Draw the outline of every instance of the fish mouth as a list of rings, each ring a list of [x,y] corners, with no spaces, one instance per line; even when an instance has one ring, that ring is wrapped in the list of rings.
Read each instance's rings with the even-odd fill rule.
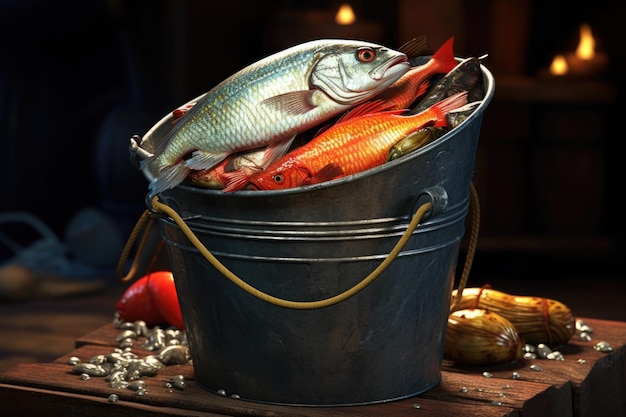
[[[410,63],[407,56],[403,54],[401,54],[383,63],[369,72],[371,78],[378,81],[384,78],[391,78],[401,72],[406,72],[410,67]]]

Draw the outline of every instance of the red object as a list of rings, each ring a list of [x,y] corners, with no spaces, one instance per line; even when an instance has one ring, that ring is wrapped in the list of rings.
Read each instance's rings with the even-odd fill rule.
[[[180,329],[184,329],[182,316],[172,273],[168,271],[160,271],[149,274],[148,288],[149,288],[158,310],[167,323]]]
[[[157,271],[148,274],[142,277],[132,284],[124,293],[117,302],[116,309],[121,319],[125,321],[130,321],[143,320],[150,326],[166,323],[183,330],[183,322],[172,273],[168,271]]]

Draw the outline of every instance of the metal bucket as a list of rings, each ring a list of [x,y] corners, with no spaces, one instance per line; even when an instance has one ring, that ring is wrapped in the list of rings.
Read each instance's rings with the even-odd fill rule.
[[[489,70],[482,68],[487,92],[482,104],[458,127],[430,144],[406,156],[366,172],[320,184],[280,191],[238,191],[231,194],[182,184],[159,195],[159,200],[180,214],[191,231],[222,264],[249,285],[280,299],[299,301],[319,301],[353,288],[384,261],[407,228],[417,208],[426,201],[433,206],[399,253],[377,279],[351,297],[327,307],[310,309],[286,308],[256,297],[231,282],[204,257],[169,215],[160,217],[159,224],[167,248],[184,319],[197,383],[208,390],[257,402],[291,405],[322,406],[369,404],[401,399],[422,393],[439,384],[449,306],[459,249],[470,199],[469,191],[483,113],[494,93],[494,80]]]

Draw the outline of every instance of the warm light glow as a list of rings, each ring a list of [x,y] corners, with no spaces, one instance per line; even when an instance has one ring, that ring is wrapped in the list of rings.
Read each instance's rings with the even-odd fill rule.
[[[576,56],[581,59],[590,60],[594,58],[595,52],[595,40],[592,33],[591,28],[587,23],[583,23],[580,27],[580,38],[578,46],[576,50]]]
[[[356,17],[351,6],[347,3],[343,3],[340,7],[335,16],[335,22],[340,25],[351,25],[356,21]]]
[[[549,68],[550,74],[555,75],[563,75],[567,74],[568,70],[568,65],[564,55],[559,54],[554,57],[552,62]]]

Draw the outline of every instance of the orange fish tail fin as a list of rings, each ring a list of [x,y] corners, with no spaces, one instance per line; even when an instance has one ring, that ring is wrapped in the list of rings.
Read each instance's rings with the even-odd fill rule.
[[[447,73],[456,67],[457,63],[458,64],[455,58],[453,45],[454,41],[454,36],[452,36],[436,51],[432,58],[440,67],[441,73]]]
[[[435,114],[437,121],[433,126],[437,127],[447,126],[446,114],[451,111],[460,108],[468,103],[467,98],[468,91],[462,91],[444,99],[440,101],[431,107],[431,109]]]
[[[248,168],[242,168],[237,170],[223,173],[222,176],[225,181],[225,185],[222,191],[225,192],[230,192],[240,190],[248,184],[250,176],[255,172]]]

